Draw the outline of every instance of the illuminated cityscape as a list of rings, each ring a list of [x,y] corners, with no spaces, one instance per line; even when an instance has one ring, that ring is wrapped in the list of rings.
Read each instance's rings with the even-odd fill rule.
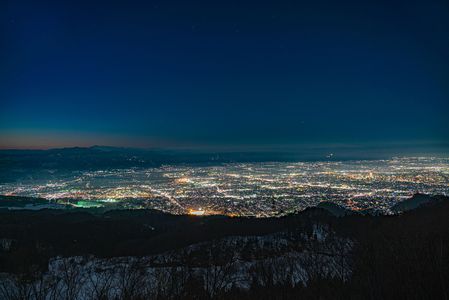
[[[40,197],[48,199],[50,204],[66,204],[76,207],[107,207],[141,209],[156,209],[176,214],[188,213],[193,215],[224,214],[234,216],[249,216],[264,217],[281,215],[311,207],[323,201],[333,202],[352,210],[373,210],[388,213],[391,206],[417,192],[429,194],[449,195],[449,158],[434,158],[416,157],[414,158],[395,158],[387,160],[294,162],[234,163],[214,165],[169,165],[156,168],[139,168],[72,172],[47,179],[30,178],[0,185],[0,194],[5,195]]]

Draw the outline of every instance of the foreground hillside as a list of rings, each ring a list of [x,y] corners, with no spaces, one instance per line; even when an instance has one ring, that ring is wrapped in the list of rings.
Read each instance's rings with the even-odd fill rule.
[[[401,214],[390,216],[376,216],[357,214],[334,214],[335,208],[315,208],[280,218],[233,218],[221,216],[198,217],[169,215],[156,211],[111,211],[103,213],[84,211],[45,210],[37,211],[0,211],[0,299],[75,299],[222,298],[256,298],[270,299],[297,298],[338,299],[446,299],[449,293],[449,199],[443,196],[433,197],[418,195],[397,207]]]

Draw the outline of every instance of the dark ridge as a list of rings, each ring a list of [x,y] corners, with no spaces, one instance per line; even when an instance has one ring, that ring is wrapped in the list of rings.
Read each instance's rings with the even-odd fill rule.
[[[422,206],[433,205],[440,202],[445,200],[447,197],[439,195],[435,195],[435,196],[418,193],[415,193],[411,198],[407,199],[404,200],[396,204],[391,208],[393,212],[399,213],[404,212],[422,207]]]

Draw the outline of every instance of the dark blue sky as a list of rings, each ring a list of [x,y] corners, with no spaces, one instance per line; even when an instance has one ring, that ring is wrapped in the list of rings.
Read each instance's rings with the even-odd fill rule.
[[[449,2],[445,0],[397,1],[186,1],[35,1],[1,0],[0,63],[0,147],[44,147],[102,144],[150,147],[235,147],[283,145],[386,143],[440,143],[449,141]]]

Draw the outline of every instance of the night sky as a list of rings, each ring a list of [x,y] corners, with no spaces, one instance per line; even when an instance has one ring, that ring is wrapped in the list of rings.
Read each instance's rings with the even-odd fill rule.
[[[200,1],[40,1],[5,0],[0,5],[0,148],[42,148],[72,146],[107,145],[137,147],[255,147],[303,145],[387,144],[442,143],[449,141],[449,2],[445,0],[393,1]]]

